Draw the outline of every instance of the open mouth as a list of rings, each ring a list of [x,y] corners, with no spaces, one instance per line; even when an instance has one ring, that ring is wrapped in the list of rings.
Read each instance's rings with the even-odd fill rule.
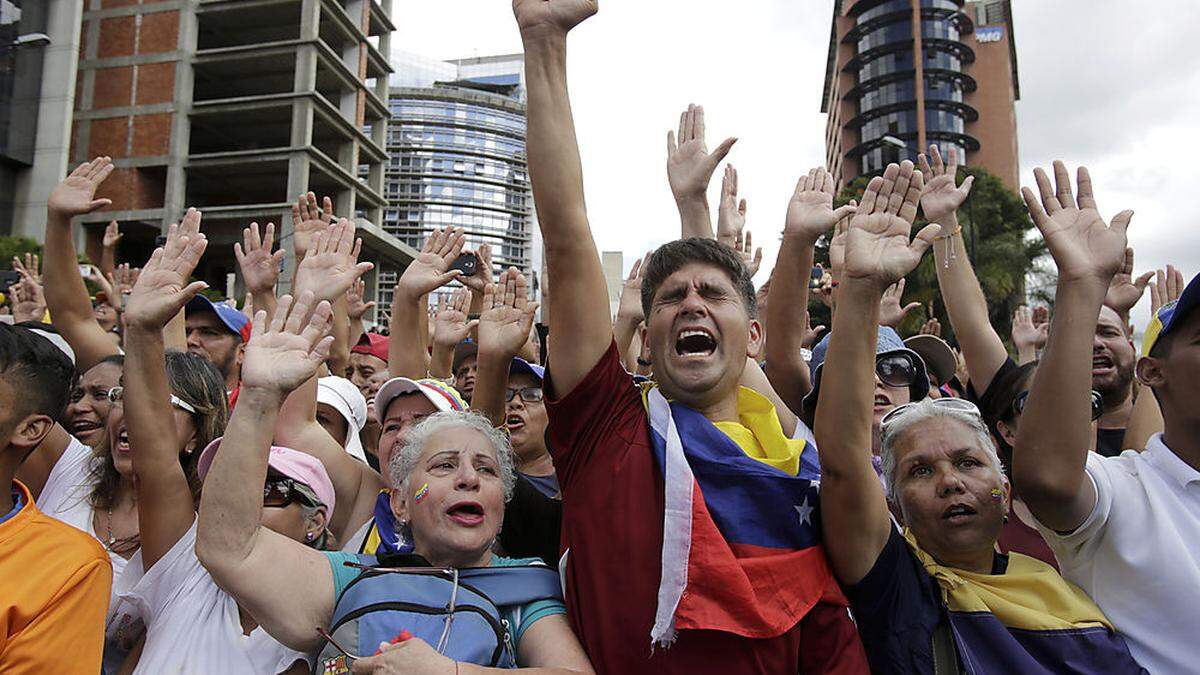
[[[127,453],[131,450],[127,431],[123,427],[117,437],[117,450],[120,452]]]
[[[525,426],[524,419],[518,415],[510,415],[506,417],[506,426],[510,433],[522,428]]]
[[[882,394],[876,394],[874,397],[874,406],[877,408],[883,408],[892,406],[891,400],[886,396]]]
[[[712,355],[717,347],[717,342],[710,332],[703,329],[688,329],[680,332],[675,343],[675,350],[677,355],[685,357],[697,356],[702,357]]]
[[[450,519],[463,526],[472,527],[480,525],[484,522],[485,513],[482,505],[474,502],[460,502],[450,507],[446,512]]]
[[[1093,375],[1105,374],[1113,369],[1116,366],[1111,358],[1102,354],[1094,354],[1092,361],[1092,371]]]
[[[91,433],[102,427],[99,421],[84,419],[78,419],[71,423],[71,432],[75,435]]]
[[[952,524],[959,524],[967,521],[977,513],[975,509],[965,504],[954,504],[947,508],[943,514],[943,519],[948,521]]]

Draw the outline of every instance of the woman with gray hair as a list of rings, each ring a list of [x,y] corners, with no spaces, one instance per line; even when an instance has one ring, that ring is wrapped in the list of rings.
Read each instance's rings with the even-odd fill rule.
[[[923,179],[908,161],[871,180],[849,228],[843,280],[824,368],[827,373],[816,412],[815,432],[821,466],[821,518],[827,557],[851,604],[872,671],[882,673],[1144,673],[1096,604],[1046,563],[1021,555],[996,553],[995,543],[1008,513],[1011,491],[992,440],[975,405],[962,399],[928,400],[897,407],[880,420],[881,457],[887,497],[875,474],[869,452],[873,419],[873,360],[882,291],[914,269],[940,228],[932,224],[909,241]],[[892,520],[886,499],[897,505],[905,525],[902,531]]]
[[[470,576],[512,567],[517,576],[493,575],[519,582],[533,561],[502,558],[492,552],[513,483],[511,452],[506,438],[478,414],[436,413],[413,427],[388,465],[394,487],[390,504],[414,555],[383,560],[368,556],[314,550],[261,525],[262,493],[254,486],[266,475],[268,450],[282,399],[313,375],[328,353],[331,310],[325,301],[315,307],[308,291],[293,304],[291,296],[283,296],[268,329],[265,313],[258,313],[244,357],[241,394],[224,439],[240,451],[217,454],[206,479],[195,551],[214,579],[274,637],[291,648],[308,653],[322,650],[315,672],[348,672],[352,660],[354,672],[475,672],[468,659],[456,657],[471,619],[454,608],[480,600]],[[563,603],[555,597],[509,603],[493,595],[495,637],[512,659],[504,664],[564,673],[591,673],[591,666],[567,622]],[[435,594],[437,605],[414,591],[427,581],[436,588],[448,576],[454,580],[449,598]],[[543,565],[539,572],[551,576],[552,596],[557,596],[557,576]],[[347,607],[372,589],[380,589],[369,602]],[[366,639],[381,634],[384,645]],[[436,632],[422,631],[436,621]],[[338,631],[349,621],[352,631]]]

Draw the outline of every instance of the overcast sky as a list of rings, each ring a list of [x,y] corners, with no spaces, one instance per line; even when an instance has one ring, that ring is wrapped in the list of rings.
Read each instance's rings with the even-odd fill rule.
[[[728,135],[740,138],[729,158],[739,170],[742,194],[749,200],[748,225],[767,252],[760,284],[775,257],[782,216],[798,175],[823,162],[825,118],[820,106],[833,0],[602,0],[600,13],[572,34],[569,55],[570,85],[583,158],[590,218],[600,250],[623,250],[628,266],[634,257],[678,235],[678,220],[665,178],[665,136],[689,101],[706,106],[710,148]],[[1200,270],[1200,207],[1194,206],[1200,182],[1200,52],[1187,48],[1197,37],[1193,2],[1163,0],[1152,5],[1111,0],[1013,0],[1021,96],[1017,105],[1022,184],[1033,185],[1032,169],[1058,159],[1090,167],[1101,212],[1106,218],[1126,207],[1136,210],[1130,233],[1139,271],[1176,263],[1188,278]],[[392,11],[399,30],[392,43],[398,49],[439,59],[521,51],[519,38],[507,0],[395,0]],[[1149,313],[1147,296],[1133,313],[1140,332]],[[715,211],[719,171],[709,195]]]

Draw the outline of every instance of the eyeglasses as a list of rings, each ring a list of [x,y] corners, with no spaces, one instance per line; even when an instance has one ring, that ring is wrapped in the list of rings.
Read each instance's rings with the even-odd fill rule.
[[[542,402],[544,397],[543,389],[539,387],[526,387],[521,389],[507,389],[505,393],[505,401],[510,402],[518,395],[523,402]]]
[[[123,386],[119,386],[109,389],[105,394],[105,398],[113,404],[123,404]],[[170,398],[170,404],[191,414],[197,414],[196,409],[185,401],[172,394]]]
[[[308,506],[316,506],[315,500],[308,496],[304,491],[308,487],[290,478],[283,478],[269,477],[264,485],[263,502],[263,507],[285,508],[297,500]]]
[[[911,387],[917,380],[917,365],[910,354],[902,353],[893,353],[877,356],[876,361],[876,374],[882,383],[888,386],[898,388]]]
[[[1103,396],[1096,390],[1090,390],[1091,418],[1092,421],[1098,420],[1103,415]],[[1027,390],[1020,393],[1014,398],[1012,408],[1014,416],[1022,414],[1030,392]]]
[[[939,408],[970,414],[982,420],[982,414],[976,405],[967,400],[958,398],[940,398],[931,400],[930,404]],[[886,426],[916,407],[921,402],[915,402],[902,405],[892,410],[883,417],[880,423],[881,428]]]

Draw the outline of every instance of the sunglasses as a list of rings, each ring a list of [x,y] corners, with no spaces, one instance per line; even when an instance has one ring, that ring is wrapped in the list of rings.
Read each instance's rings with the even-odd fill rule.
[[[264,484],[263,501],[263,507],[284,508],[297,501],[312,508],[318,505],[298,486],[303,485],[292,479],[269,477]]]
[[[514,389],[507,389],[505,393],[505,402],[511,402],[518,394],[522,401],[531,403],[543,401],[544,396],[543,389],[539,387],[526,387],[518,390]]]
[[[1094,421],[1100,418],[1104,412],[1102,395],[1096,390],[1090,390],[1091,420]],[[1030,392],[1027,390],[1020,393],[1014,398],[1012,408],[1014,416],[1022,414]]]
[[[108,390],[105,395],[109,402],[115,404],[123,404],[123,386],[117,386]],[[197,414],[196,409],[191,405],[176,396],[173,393],[170,398],[171,405],[192,414]]]
[[[976,405],[967,400],[958,398],[940,398],[931,400],[930,404],[943,409],[966,413],[974,416],[982,420],[981,413]],[[885,427],[915,408],[921,402],[915,402],[902,405],[892,410],[883,417],[880,423],[881,428]]]
[[[917,381],[917,365],[910,354],[902,353],[895,353],[876,356],[876,374],[884,385],[895,388],[903,388],[912,386]]]

